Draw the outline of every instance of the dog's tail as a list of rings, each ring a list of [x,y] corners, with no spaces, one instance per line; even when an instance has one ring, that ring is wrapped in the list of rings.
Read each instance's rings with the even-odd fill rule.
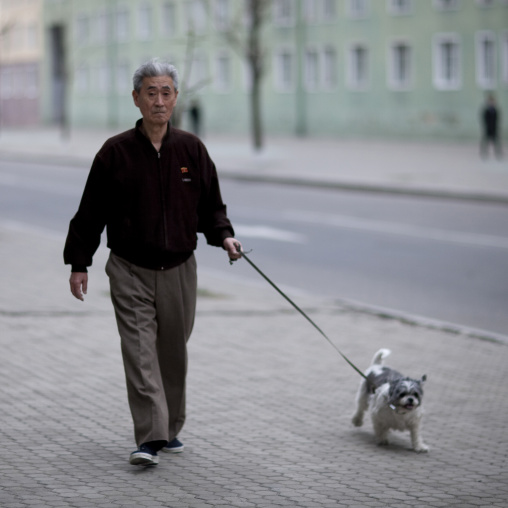
[[[374,356],[372,360],[372,365],[382,365],[383,362],[386,357],[388,357],[391,353],[392,352],[388,349],[380,349]]]

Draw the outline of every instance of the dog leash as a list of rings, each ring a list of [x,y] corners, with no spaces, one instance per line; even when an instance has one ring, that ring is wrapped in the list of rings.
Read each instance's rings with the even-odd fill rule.
[[[284,298],[307,320],[311,323],[314,327],[328,342],[349,365],[366,380],[368,379],[363,372],[352,363],[352,361],[345,355],[340,350],[329,338],[315,322],[293,301],[266,275],[251,261],[244,251],[238,246],[237,251],[252,267],[255,270]]]

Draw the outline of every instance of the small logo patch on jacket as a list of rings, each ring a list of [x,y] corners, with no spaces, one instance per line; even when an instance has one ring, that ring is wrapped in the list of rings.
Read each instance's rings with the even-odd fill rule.
[[[181,171],[183,175],[184,174],[188,173],[188,168],[186,167],[181,167]]]

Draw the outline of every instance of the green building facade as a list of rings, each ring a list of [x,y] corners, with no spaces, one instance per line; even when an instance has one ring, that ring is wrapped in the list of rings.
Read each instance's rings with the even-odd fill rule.
[[[502,114],[504,138],[508,132],[508,0],[271,0],[268,5],[262,31],[264,74],[262,85],[262,116],[265,134],[300,135],[327,137],[404,137],[410,139],[439,139],[472,140],[480,136],[479,112],[487,93],[494,93]],[[169,60],[177,66],[181,75],[180,111],[184,128],[189,127],[187,109],[191,101],[199,104],[205,133],[248,133],[250,126],[250,75],[242,43],[249,31],[248,0],[44,0],[45,58],[43,68],[42,116],[45,122],[66,121],[72,126],[89,127],[128,128],[139,115],[131,99],[131,75],[139,64],[154,56]]]

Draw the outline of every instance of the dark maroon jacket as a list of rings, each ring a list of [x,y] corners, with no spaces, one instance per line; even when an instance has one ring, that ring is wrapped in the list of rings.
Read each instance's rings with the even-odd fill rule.
[[[226,205],[222,202],[216,169],[203,144],[196,136],[169,126],[159,153],[140,129],[143,120],[138,120],[135,128],[108,139],[97,154],[93,162],[78,211],[71,221],[64,251],[64,262],[72,265],[72,271],[86,271],[86,267],[92,265],[92,258],[100,243],[101,233],[107,227],[107,246],[117,255],[136,265],[152,269],[171,268],[188,258],[197,246],[197,232],[203,232],[208,243],[215,246],[222,246],[224,238],[234,236],[234,232],[226,213]]]

